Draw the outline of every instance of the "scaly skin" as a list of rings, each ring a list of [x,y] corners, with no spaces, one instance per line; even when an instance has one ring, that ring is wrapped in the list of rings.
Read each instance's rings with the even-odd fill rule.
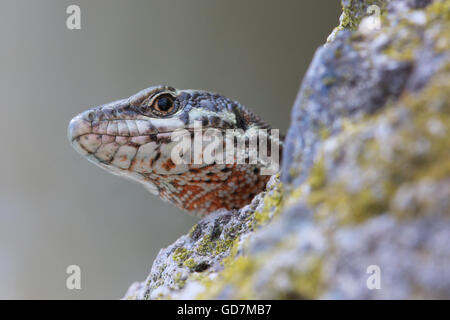
[[[153,193],[183,210],[201,216],[222,208],[230,210],[239,208],[249,203],[254,196],[263,190],[270,176],[260,174],[264,163],[246,164],[175,164],[171,158],[171,152],[175,142],[171,141],[170,134],[177,129],[187,129],[193,135],[194,121],[201,121],[203,128],[215,128],[222,132],[227,129],[242,129],[243,135],[247,142],[249,134],[256,129],[270,129],[270,127],[257,116],[237,102],[217,94],[199,90],[179,90],[166,86],[157,86],[143,90],[127,99],[120,100],[90,109],[74,117],[69,124],[68,137],[74,148],[90,161],[110,172],[142,183]],[[268,132],[268,143],[279,143]]]

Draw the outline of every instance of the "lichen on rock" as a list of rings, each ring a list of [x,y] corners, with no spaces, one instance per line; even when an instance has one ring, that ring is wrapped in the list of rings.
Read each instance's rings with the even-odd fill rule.
[[[355,299],[450,298],[450,140],[450,0],[407,0],[387,1],[342,0],[343,12],[339,26],[335,29],[325,45],[318,49],[303,81],[292,112],[292,121],[285,143],[281,176],[272,176],[266,191],[256,196],[252,203],[237,211],[221,211],[203,219],[187,234],[159,253],[147,279],[130,287],[126,297],[132,299],[222,298],[235,299],[266,299],[309,298]],[[363,22],[368,13],[367,8],[374,5],[380,8],[380,28],[369,29]],[[381,290],[369,290],[367,286],[369,266],[377,266],[381,272]]]

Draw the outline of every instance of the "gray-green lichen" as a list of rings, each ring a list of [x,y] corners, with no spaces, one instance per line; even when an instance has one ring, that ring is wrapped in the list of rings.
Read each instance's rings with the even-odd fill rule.
[[[146,281],[134,284],[125,297],[132,299],[224,298],[233,299],[359,299],[450,298],[450,159],[450,0],[424,0],[370,1],[344,0],[340,24],[324,47],[319,48],[304,79],[294,108],[292,121],[285,144],[281,181],[278,176],[272,177],[265,192],[257,196],[250,205],[233,212],[218,212],[202,220],[173,244],[160,252]],[[381,7],[381,28],[370,30],[362,26],[370,4]],[[366,284],[368,266],[377,265],[381,271],[381,290],[369,290]]]
[[[250,204],[236,212],[219,211],[203,219],[199,223],[192,227],[188,234],[178,239],[173,245],[161,250],[146,281],[142,283],[135,283],[129,290],[125,298],[136,299],[164,299],[184,297],[192,298],[191,294],[185,297],[184,287],[190,286],[185,292],[190,292],[193,286],[198,290],[207,288],[212,278],[216,277],[232,263],[236,260],[242,249],[245,236],[267,224],[277,214],[283,193],[281,184],[278,176],[273,176],[269,182],[266,191],[256,196]]]
[[[342,6],[342,13],[339,19],[339,25],[332,32],[328,38],[327,42],[333,41],[339,31],[346,30],[353,31],[357,29],[360,24],[361,20],[366,17],[373,15],[374,13],[369,7],[373,6],[377,6],[380,10],[380,15],[386,12],[386,7],[387,1],[381,0],[368,0],[364,1],[352,0],[341,0]]]

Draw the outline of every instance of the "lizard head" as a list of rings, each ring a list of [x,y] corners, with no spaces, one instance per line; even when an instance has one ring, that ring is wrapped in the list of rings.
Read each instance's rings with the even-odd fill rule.
[[[71,120],[68,129],[68,137],[75,150],[95,164],[110,172],[142,183],[152,192],[188,211],[206,213],[222,207],[231,208],[238,207],[238,204],[229,206],[222,200],[219,204],[213,197],[218,195],[211,195],[210,200],[201,199],[202,205],[196,204],[194,200],[208,195],[231,177],[237,166],[226,164],[193,165],[187,164],[174,164],[171,158],[172,149],[176,143],[170,140],[172,133],[177,130],[184,129],[193,134],[194,125],[200,123],[203,128],[213,128],[220,131],[228,129],[240,129],[246,131],[251,128],[269,128],[257,116],[237,102],[215,93],[197,90],[178,90],[168,86],[158,86],[145,89],[127,98],[93,108],[79,114]],[[267,179],[249,179],[243,173],[241,179],[247,179],[250,184],[262,180],[256,187],[261,190]],[[191,210],[185,208],[190,196],[194,198]],[[253,166],[246,169],[257,172]],[[244,202],[248,202],[249,195],[244,197]],[[186,184],[191,189],[185,189]],[[258,193],[252,190],[251,194]]]

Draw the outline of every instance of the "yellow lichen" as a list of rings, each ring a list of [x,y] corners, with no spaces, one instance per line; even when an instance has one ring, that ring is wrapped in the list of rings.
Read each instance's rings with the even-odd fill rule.
[[[187,267],[191,269],[195,268],[197,265],[197,264],[193,258],[188,258],[190,259],[185,260],[183,264],[183,266]]]
[[[181,263],[186,260],[186,259],[190,254],[190,253],[186,248],[182,247],[177,247],[179,248],[176,248],[172,256],[172,259],[177,262]]]
[[[248,299],[255,295],[252,288],[253,280],[251,275],[258,265],[248,257],[241,256],[230,261],[219,275],[219,277],[212,280],[208,278],[203,278],[202,284],[207,288],[206,292],[201,294],[196,298],[201,299],[214,298],[222,289],[224,285],[229,285],[234,286],[236,293],[234,296],[235,299]]]
[[[400,218],[411,217],[421,212],[426,212],[426,208],[422,207],[414,212],[399,212],[392,204],[392,200],[400,186],[414,184],[423,181],[437,181],[450,178],[450,140],[447,135],[450,130],[450,76],[448,71],[436,75],[423,90],[416,93],[406,93],[394,106],[386,105],[383,112],[367,116],[356,125],[346,126],[336,139],[341,146],[335,149],[345,153],[348,144],[360,143],[355,159],[344,159],[347,162],[355,160],[357,165],[353,174],[357,175],[361,185],[356,189],[349,189],[348,182],[352,180],[351,173],[345,181],[341,178],[329,182],[327,178],[329,173],[324,166],[324,153],[311,168],[307,183],[311,189],[306,202],[312,207],[317,219],[335,219],[341,224],[355,224],[360,223],[373,216],[389,212]],[[383,140],[362,138],[367,130],[380,121],[394,127],[395,133],[384,146]],[[334,162],[334,166],[339,166],[339,160],[344,155],[340,154],[328,159]],[[389,148],[387,157],[382,155],[382,148]],[[398,108],[404,108],[408,113],[397,113]],[[362,178],[358,172],[366,174]],[[365,177],[370,173],[371,178]]]
[[[320,259],[316,257],[309,259],[307,266],[305,270],[299,270],[295,269],[290,271],[290,279],[294,288],[296,293],[300,296],[308,299],[312,299],[317,297],[320,293],[323,288],[322,267],[322,263]]]
[[[261,226],[265,224],[275,216],[280,210],[280,204],[283,198],[283,188],[281,183],[278,183],[269,190],[267,191],[266,195],[263,200],[264,202],[263,210],[254,212],[254,226],[257,227]]]

